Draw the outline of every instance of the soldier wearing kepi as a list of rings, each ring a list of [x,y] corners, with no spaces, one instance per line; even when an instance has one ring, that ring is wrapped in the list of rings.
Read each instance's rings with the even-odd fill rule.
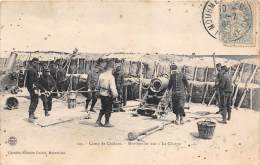
[[[168,90],[172,92],[172,105],[173,111],[176,115],[176,118],[175,123],[178,124],[180,119],[180,124],[184,124],[183,119],[184,115],[185,117],[184,107],[186,99],[186,90],[188,94],[188,82],[185,75],[182,73],[177,71],[177,66],[176,64],[172,64],[171,67],[171,74],[168,86]]]
[[[96,122],[97,126],[103,126],[103,124],[101,122],[103,115],[105,115],[105,123],[104,127],[110,127],[112,126],[109,121],[109,120],[111,116],[113,100],[114,98],[118,97],[118,93],[117,91],[114,77],[112,73],[113,68],[112,64],[108,63],[104,69],[105,71],[101,74],[100,74],[98,82],[98,87],[100,91],[101,105],[101,109],[98,118]]]
[[[39,74],[38,75],[39,59],[37,58],[33,58],[30,63],[30,65],[27,71],[26,70],[25,83],[26,81],[25,86],[26,86],[28,91],[30,95],[30,99],[29,114],[29,120],[32,121],[33,119],[37,119],[37,118],[34,113],[37,107],[38,103],[38,99],[39,95],[38,96],[37,91],[39,88],[39,84],[38,80]]]
[[[87,90],[89,90],[91,91],[87,93],[87,97],[86,102],[85,109],[87,112],[88,114],[88,106],[91,100],[92,100],[91,106],[89,111],[96,112],[94,109],[94,107],[97,101],[97,95],[95,89],[96,91],[96,87],[98,83],[99,75],[99,69],[96,67],[94,67],[94,69],[93,67],[88,75],[87,80]]]
[[[65,90],[66,73],[65,69],[64,69],[61,61],[58,65],[58,67],[56,75],[56,79],[58,91],[61,92]]]
[[[117,91],[118,91],[118,97],[116,98],[116,102],[117,100],[119,101],[120,111],[123,112],[124,112],[123,108],[122,107],[123,101],[124,103],[123,98],[123,91],[124,79],[124,75],[122,71],[121,65],[119,64],[118,63],[113,73],[115,79]]]
[[[223,118],[222,123],[226,124],[227,123],[226,120],[230,120],[231,118],[232,94],[233,90],[232,83],[232,78],[230,74],[228,72],[228,68],[226,66],[222,66],[221,68],[223,71],[223,75],[220,81],[219,85],[220,101],[220,105],[219,105],[222,117]],[[228,113],[228,117],[227,115]]]
[[[54,79],[50,73],[50,71],[47,67],[43,69],[43,75],[40,77],[39,82],[39,86],[41,94],[41,98],[43,103],[43,107],[45,112],[45,116],[49,116],[50,114],[47,112],[51,111],[52,107],[52,93],[56,88],[56,83]]]
[[[224,72],[221,68],[221,66],[222,68],[221,63],[217,63],[219,64],[216,64],[217,76],[216,74],[215,85],[216,97],[216,101],[219,107],[220,108],[220,95],[219,86],[220,82],[222,79]],[[218,109],[220,110],[215,113],[218,114],[222,111],[221,110],[221,109]]]

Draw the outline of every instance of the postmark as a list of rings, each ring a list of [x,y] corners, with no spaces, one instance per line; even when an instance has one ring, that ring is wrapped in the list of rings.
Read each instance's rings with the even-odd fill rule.
[[[226,45],[253,45],[254,43],[254,24],[253,11],[251,6],[248,1],[244,0],[224,0],[220,2],[219,20],[219,24],[220,40]]]
[[[202,19],[203,25],[208,34],[215,39],[218,39],[219,33],[218,19],[219,19],[219,0],[210,0],[206,2],[203,8],[202,15]]]

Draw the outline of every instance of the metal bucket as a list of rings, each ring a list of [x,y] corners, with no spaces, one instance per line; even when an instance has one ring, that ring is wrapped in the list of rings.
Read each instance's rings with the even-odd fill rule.
[[[17,108],[19,103],[17,99],[14,97],[9,97],[6,101],[6,103],[7,109],[11,110]]]
[[[72,92],[68,94],[68,108],[71,109],[75,108],[77,103],[76,101],[77,93],[73,92]]]
[[[214,134],[215,126],[216,128],[216,123],[209,120],[204,120],[206,121],[201,121],[197,122],[198,129],[199,135],[200,138],[205,139],[212,139],[212,138]]]

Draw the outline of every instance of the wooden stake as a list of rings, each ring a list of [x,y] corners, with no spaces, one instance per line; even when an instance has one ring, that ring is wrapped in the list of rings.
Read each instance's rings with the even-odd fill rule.
[[[208,88],[208,83],[206,83],[206,87],[203,98],[202,103],[203,105],[205,103],[205,99],[207,94]],[[208,82],[207,81],[208,67],[206,69],[205,79],[204,82]]]
[[[139,100],[143,99],[142,98],[142,84],[143,80],[142,67],[142,58],[140,61],[140,74],[139,72],[140,76],[140,80],[139,91]]]

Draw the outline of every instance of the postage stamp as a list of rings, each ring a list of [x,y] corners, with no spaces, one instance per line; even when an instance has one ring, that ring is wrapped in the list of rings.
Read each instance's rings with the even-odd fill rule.
[[[225,44],[223,45],[232,46],[253,46],[255,43],[255,38],[254,17],[254,13],[253,6],[248,1],[244,0],[222,0],[224,1],[220,1],[219,14],[219,30],[220,40]]]

